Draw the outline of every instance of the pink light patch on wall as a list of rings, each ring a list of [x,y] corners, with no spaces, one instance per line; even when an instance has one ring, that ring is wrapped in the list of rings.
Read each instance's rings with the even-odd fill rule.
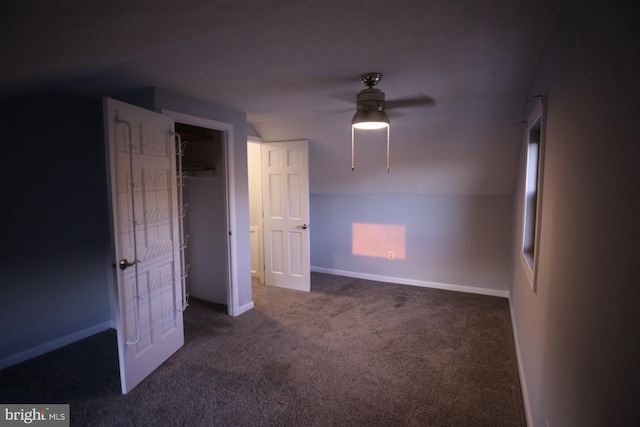
[[[402,225],[385,224],[352,223],[352,254],[354,255],[390,259],[405,259],[406,255],[406,226]]]

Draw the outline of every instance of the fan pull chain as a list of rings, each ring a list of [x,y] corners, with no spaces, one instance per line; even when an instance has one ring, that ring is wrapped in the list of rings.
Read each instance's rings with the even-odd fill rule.
[[[390,126],[387,126],[386,149],[386,173],[389,173],[390,169]],[[351,171],[353,172],[355,168],[355,161],[354,138],[355,130],[352,126],[351,139]]]
[[[387,145],[387,149],[386,154],[387,156],[386,173],[389,173],[389,167],[390,147],[390,137],[389,139],[390,131],[390,126],[387,126],[387,142],[386,140]]]
[[[352,138],[351,145],[351,171],[353,172],[355,167],[354,162],[354,129],[352,126],[351,130],[352,130],[351,134]]]

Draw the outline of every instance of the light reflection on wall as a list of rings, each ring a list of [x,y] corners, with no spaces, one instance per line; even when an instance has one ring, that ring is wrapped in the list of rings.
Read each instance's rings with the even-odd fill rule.
[[[393,259],[405,259],[406,253],[406,226],[402,225],[386,224],[378,224],[352,223],[352,254],[355,255],[389,259],[389,252],[393,252]]]

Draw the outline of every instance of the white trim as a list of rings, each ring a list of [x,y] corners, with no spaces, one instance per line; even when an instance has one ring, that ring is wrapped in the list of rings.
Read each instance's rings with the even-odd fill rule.
[[[247,143],[248,174],[250,174],[251,168],[258,168],[257,172],[260,179],[260,184],[257,189],[252,186],[251,180],[248,176],[248,180],[249,192],[248,190],[249,200],[250,228],[255,227],[251,225],[251,215],[253,207],[257,204],[262,213],[263,208],[262,195],[262,183],[261,185],[262,174],[261,170],[262,164],[261,158],[257,158],[257,164],[252,164],[252,158],[249,153],[249,148],[250,144],[257,144],[261,146],[264,142],[261,137],[247,136]],[[252,277],[258,277],[260,283],[265,283],[264,245],[264,230],[263,215],[261,214],[258,219],[257,229],[259,260],[259,270],[255,276],[252,270]],[[261,147],[258,154],[261,156]],[[253,257],[253,252],[250,256]],[[253,259],[251,261],[253,264]]]
[[[544,98],[540,97],[536,97],[534,107],[527,119],[526,131],[524,139],[525,161],[524,165],[525,174],[523,182],[522,213],[520,220],[522,223],[522,229],[520,235],[520,245],[521,261],[524,267],[524,271],[528,279],[533,292],[537,294],[537,270],[539,258],[540,234],[542,210],[542,197],[544,173],[545,131],[546,127]],[[540,134],[538,143],[536,187],[537,198],[536,205],[536,214],[534,228],[534,252],[532,260],[525,252],[525,234],[527,231],[527,193],[529,185],[529,156],[530,134],[532,126],[540,120]]]
[[[60,348],[109,329],[115,329],[115,323],[112,319],[93,326],[36,346],[22,351],[18,353],[0,359],[0,369],[6,368],[36,357]]]
[[[263,250],[262,227],[259,225],[250,225],[250,241],[252,245],[251,248],[251,276],[258,278],[260,283],[264,283],[264,273]],[[254,263],[254,255],[257,255],[257,269],[253,269]],[[257,254],[254,254],[253,249],[253,243],[255,242],[257,246]]]
[[[492,296],[507,298],[509,297],[509,291],[469,286],[449,284],[411,279],[377,275],[364,273],[316,267],[311,266],[311,271],[316,272],[375,281],[424,287],[453,291]]]
[[[528,388],[522,359],[522,354],[520,348],[516,324],[515,323],[515,316],[511,299],[509,297],[509,303],[515,348],[522,395],[525,411],[527,426],[533,426],[533,420],[531,411],[530,400],[528,392]]]
[[[228,314],[231,316],[237,316],[243,312],[239,304],[238,277],[239,279],[238,264],[237,228],[236,221],[236,202],[235,197],[236,193],[235,178],[234,151],[235,140],[234,139],[234,125],[229,123],[222,122],[165,109],[161,109],[161,113],[174,119],[176,122],[198,126],[216,130],[223,132],[225,136],[225,145],[224,150],[226,154],[226,165],[228,225],[230,235],[229,240],[229,255],[228,306]]]
[[[238,307],[237,311],[234,315],[234,316],[238,316],[254,308],[254,302],[252,301],[250,302],[239,307]]]
[[[523,270],[530,284],[531,288],[535,290],[534,281],[534,276],[532,266],[533,260],[531,260],[529,256],[524,251],[520,251],[520,259],[523,266]]]

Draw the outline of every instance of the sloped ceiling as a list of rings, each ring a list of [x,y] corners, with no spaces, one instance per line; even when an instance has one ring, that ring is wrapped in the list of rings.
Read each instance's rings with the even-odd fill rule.
[[[421,0],[371,1],[299,0],[199,0],[93,1],[75,0],[60,2],[18,0],[1,2],[0,97],[4,98],[29,92],[49,89],[89,96],[115,96],[152,85],[247,112],[248,122],[265,141],[299,139],[311,140],[311,191],[315,193],[379,193],[496,195],[513,194],[522,128],[517,124],[525,115],[527,91],[561,0]],[[358,75],[367,72],[384,73],[379,86],[390,100],[420,95],[432,97],[435,105],[391,111],[391,173],[385,174],[385,134],[356,132],[356,170],[351,172],[351,139],[350,120],[355,110],[355,95],[363,88]]]

